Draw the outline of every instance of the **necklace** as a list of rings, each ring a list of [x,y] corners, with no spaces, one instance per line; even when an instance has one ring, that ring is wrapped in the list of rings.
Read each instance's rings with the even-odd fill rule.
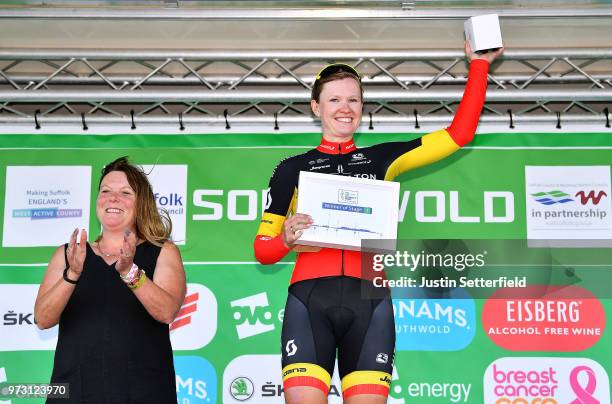
[[[103,256],[106,257],[115,257],[120,255],[118,254],[112,254],[104,252],[101,247],[101,243],[99,240],[97,243],[98,249]]]

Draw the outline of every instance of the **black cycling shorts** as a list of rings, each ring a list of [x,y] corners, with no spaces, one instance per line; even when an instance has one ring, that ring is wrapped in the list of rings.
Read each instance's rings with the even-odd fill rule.
[[[373,394],[388,395],[394,359],[395,333],[393,310],[388,291],[375,288],[370,281],[343,276],[304,280],[291,285],[285,309],[282,332],[282,351],[283,383],[285,389],[297,386],[309,386],[319,388],[327,396],[336,356],[338,350],[338,365],[344,398],[359,394]]]

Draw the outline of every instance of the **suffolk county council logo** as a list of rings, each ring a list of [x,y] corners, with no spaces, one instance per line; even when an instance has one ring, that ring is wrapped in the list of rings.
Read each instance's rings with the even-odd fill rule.
[[[245,377],[237,377],[231,382],[230,387],[230,393],[233,398],[239,401],[245,401],[249,399],[253,396],[254,391],[254,387],[253,383],[249,378]]]

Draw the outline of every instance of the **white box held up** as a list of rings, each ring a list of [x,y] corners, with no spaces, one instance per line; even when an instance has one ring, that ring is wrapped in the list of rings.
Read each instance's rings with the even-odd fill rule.
[[[503,46],[502,38],[498,15],[496,14],[486,14],[488,15],[483,15],[472,17],[464,22],[465,37],[470,43],[472,50],[476,52],[499,48]]]
[[[376,244],[381,248],[394,250],[397,233],[400,183],[393,182],[317,173],[303,172],[299,176],[297,212],[312,216],[314,224],[302,234],[297,244],[313,246],[361,250],[362,239],[389,240]]]

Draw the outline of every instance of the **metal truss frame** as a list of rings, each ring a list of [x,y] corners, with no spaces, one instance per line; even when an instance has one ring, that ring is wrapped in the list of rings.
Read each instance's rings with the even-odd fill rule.
[[[468,66],[462,53],[455,51],[240,51],[34,50],[6,50],[0,50],[0,125],[40,121],[62,123],[102,122],[106,123],[143,122],[168,123],[185,122],[214,124],[236,122],[247,124],[301,125],[315,122],[309,110],[309,95],[314,76],[321,67],[330,62],[341,61],[355,65],[362,73],[365,92],[364,121],[400,125],[450,121],[462,96]],[[612,48],[602,49],[529,49],[508,51],[490,70],[488,95],[482,120],[486,122],[552,122],[601,123],[602,129],[610,127],[609,106],[612,101]]]

